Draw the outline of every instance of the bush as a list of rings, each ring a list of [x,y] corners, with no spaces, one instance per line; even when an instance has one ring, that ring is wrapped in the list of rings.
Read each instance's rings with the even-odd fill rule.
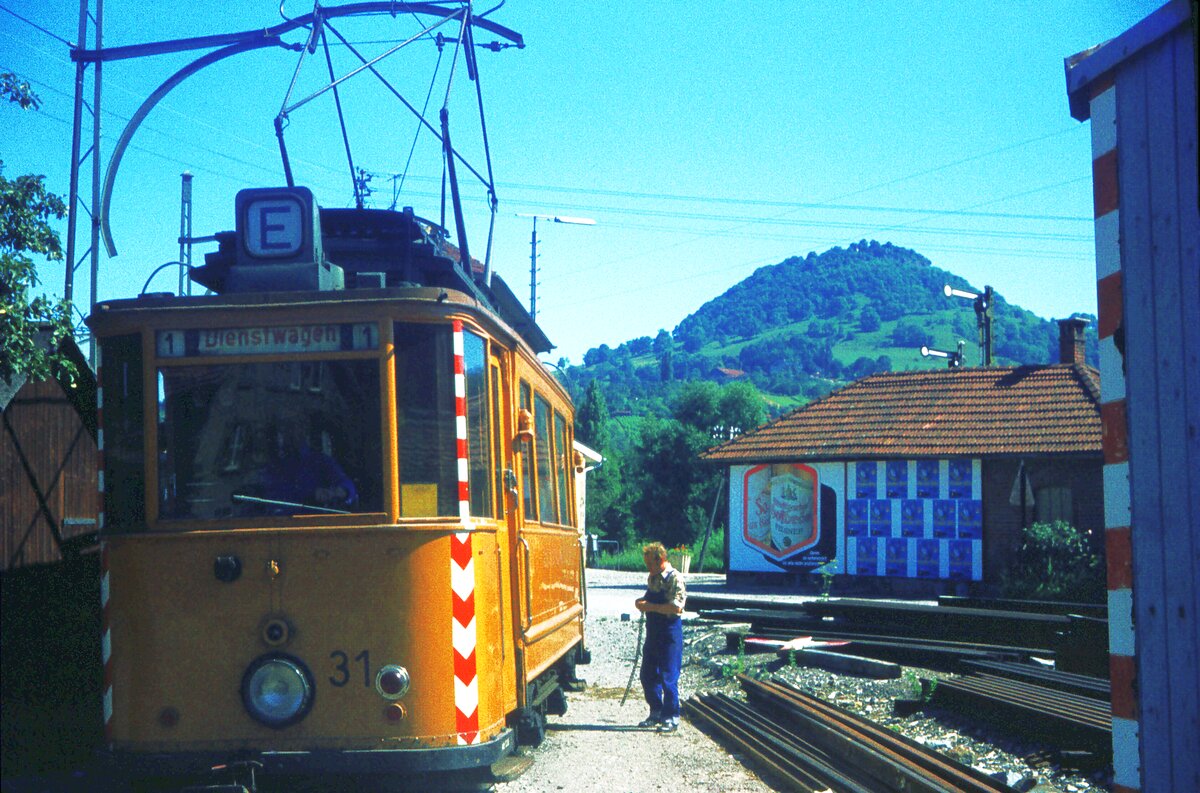
[[[1104,602],[1106,587],[1104,559],[1090,549],[1087,535],[1064,521],[1050,523],[1035,523],[1024,529],[1022,545],[1017,556],[1016,568],[1005,581],[1005,596],[1017,598],[1093,602]]]
[[[641,552],[642,545],[652,540],[639,539],[630,542],[622,552],[614,554],[602,553],[598,554],[593,564],[596,568],[629,571],[644,571],[645,567]],[[725,571],[724,557],[725,553],[725,533],[721,530],[714,530],[709,540],[705,554],[702,573],[717,573]],[[702,539],[702,535],[690,548],[693,554],[690,571],[697,572]]]

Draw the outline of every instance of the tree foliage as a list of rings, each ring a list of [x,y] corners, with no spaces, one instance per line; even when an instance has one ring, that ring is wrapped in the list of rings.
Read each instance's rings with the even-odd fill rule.
[[[1105,575],[1103,558],[1092,549],[1086,534],[1067,522],[1055,521],[1051,523],[1035,523],[1025,528],[1015,566],[1005,581],[1006,594],[1010,597],[1091,602],[1102,602],[1105,594]]]
[[[50,222],[65,217],[66,207],[63,201],[46,188],[44,175],[23,175],[11,180],[4,175],[4,163],[0,160],[0,380],[9,382],[22,376],[37,380],[53,376],[71,378],[75,374],[73,365],[57,352],[59,342],[71,332],[69,305],[34,293],[39,281],[35,256],[58,262],[63,258],[61,243]],[[36,109],[40,104],[28,86],[11,73],[0,74],[0,94],[23,109]]]
[[[612,347],[602,345],[586,352],[583,367],[576,367],[583,385],[594,378],[602,382],[612,410],[666,416],[663,407],[680,382],[707,378],[719,382],[718,369],[738,369],[763,392],[789,396],[821,395],[846,382],[886,368],[921,366],[918,349],[923,345],[952,350],[960,338],[976,343],[976,319],[969,303],[945,298],[942,285],[974,290],[964,279],[937,267],[919,253],[887,243],[864,241],[842,248],[790,258],[758,270],[684,319],[672,333],[660,329],[646,352],[646,336]],[[1010,304],[998,293],[994,299],[994,352],[997,363],[1033,364],[1057,362],[1057,325]],[[1088,362],[1099,365],[1094,328],[1089,328]],[[898,347],[908,352],[904,358],[878,347]]]
[[[942,285],[978,291],[960,277],[936,267],[920,253],[886,243],[864,241],[761,268],[684,319],[671,333],[662,328],[648,344],[645,336],[614,346],[602,344],[585,353],[583,366],[572,368],[571,393],[591,405],[593,385],[603,394],[610,412],[611,448],[601,449],[609,461],[588,485],[603,481],[604,495],[588,509],[589,526],[615,537],[654,537],[670,543],[688,542],[706,525],[719,472],[696,460],[696,454],[734,432],[756,426],[767,417],[761,392],[803,401],[820,397],[847,382],[881,371],[932,364],[920,360],[921,345],[953,350],[959,339],[976,340],[976,319],[969,303],[946,299]],[[1035,364],[1057,362],[1057,326],[994,295],[995,360],[999,363]],[[1088,361],[1098,364],[1094,326],[1089,330]],[[778,400],[771,409],[780,413],[789,406]],[[598,431],[591,428],[580,432],[581,440]],[[590,423],[593,409],[580,408]]]

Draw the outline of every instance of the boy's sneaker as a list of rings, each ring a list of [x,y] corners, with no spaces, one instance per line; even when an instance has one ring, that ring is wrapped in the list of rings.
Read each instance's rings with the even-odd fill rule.
[[[659,724],[657,731],[661,733],[672,733],[677,731],[679,725],[678,723],[678,719],[667,719]]]
[[[656,717],[651,716],[639,723],[637,726],[641,728],[651,728],[660,727],[663,723],[661,719]]]

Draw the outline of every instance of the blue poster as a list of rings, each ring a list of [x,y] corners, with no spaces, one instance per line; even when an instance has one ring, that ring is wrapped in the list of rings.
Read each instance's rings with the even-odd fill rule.
[[[917,460],[917,498],[926,499],[934,499],[940,496],[940,468],[938,460]]]
[[[901,501],[901,537],[924,537],[925,501],[917,499],[906,499]]]
[[[868,537],[869,515],[869,501],[865,499],[849,499],[846,506],[845,529],[847,537]]]
[[[906,498],[908,494],[908,462],[903,460],[891,460],[886,462],[886,498]]]
[[[916,539],[917,550],[916,571],[917,577],[926,578],[938,578],[940,571],[940,541],[931,539]]]
[[[885,575],[890,576],[906,577],[908,573],[908,540],[903,538],[890,538],[886,540],[885,561]]]
[[[952,459],[949,463],[949,499],[972,498],[972,464],[970,460]]]
[[[856,464],[856,471],[855,494],[857,498],[875,499],[877,495],[877,463],[873,461],[861,462]]]
[[[952,538],[956,537],[957,502],[953,500],[940,499],[933,502],[933,538]]]
[[[948,573],[950,579],[957,579],[969,580],[973,577],[974,547],[977,543],[965,540],[953,540],[948,543],[948,554],[949,558]]]
[[[884,499],[870,501],[869,534],[873,537],[890,537],[892,533],[892,501]]]
[[[958,523],[957,536],[962,539],[982,539],[982,500],[961,499],[958,503]]]
[[[874,538],[857,538],[856,543],[856,564],[854,574],[859,575],[877,575],[877,562],[879,541]]]

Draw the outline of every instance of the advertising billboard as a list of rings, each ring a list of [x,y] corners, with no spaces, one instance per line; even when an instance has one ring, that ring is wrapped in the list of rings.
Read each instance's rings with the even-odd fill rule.
[[[732,570],[752,572],[841,572],[838,539],[844,495],[844,465],[840,463],[778,463],[731,467],[730,494],[730,565]]]
[[[981,461],[977,459],[901,460],[847,462],[847,480],[855,485],[846,502],[843,532],[847,572],[852,575],[971,580],[982,580],[982,502]]]
[[[880,460],[845,462],[779,463],[731,466],[729,551],[731,571],[834,573],[867,576],[967,580],[982,580],[983,530],[981,460],[960,459]]]

